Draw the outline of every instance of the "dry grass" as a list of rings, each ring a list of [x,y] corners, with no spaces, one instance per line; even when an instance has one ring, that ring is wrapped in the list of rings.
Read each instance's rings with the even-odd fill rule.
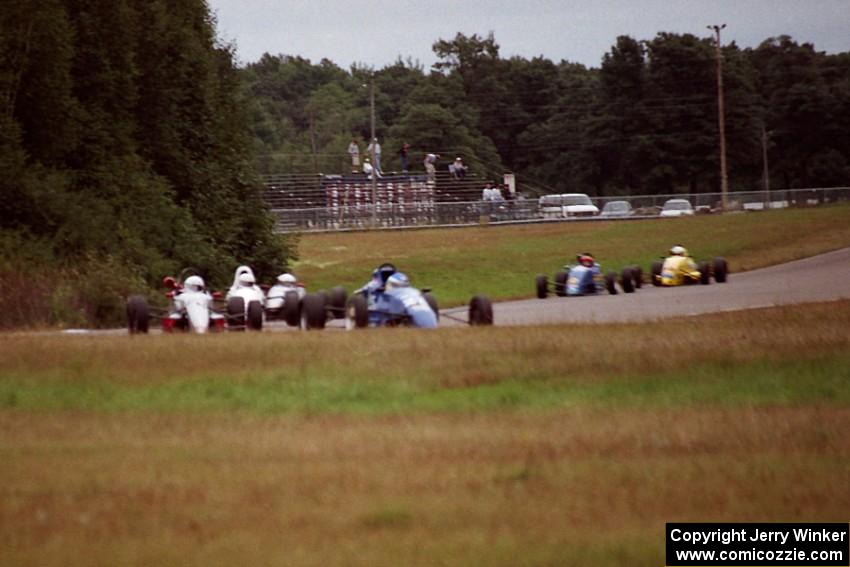
[[[606,268],[618,269],[625,265],[640,264],[647,270],[650,263],[677,242],[685,244],[696,258],[727,257],[733,273],[811,256],[850,245],[850,205],[838,205],[830,207],[633,222],[577,222],[477,228],[322,234],[304,234],[300,240],[297,272],[313,290],[340,284],[352,289],[363,284],[374,267],[384,261],[393,261],[413,279],[414,284],[432,288],[445,306],[462,304],[475,293],[485,293],[496,299],[530,297],[534,293],[533,278],[538,273],[553,273],[580,251],[592,251]]]
[[[0,450],[0,557],[5,565],[558,565],[568,563],[661,565],[665,521],[844,521],[850,492],[848,470],[850,410],[809,408],[609,412],[577,409],[536,416],[517,414],[360,418],[332,417],[263,419],[241,416],[110,415],[1,413],[0,427],[5,433]]]
[[[665,521],[845,521],[850,492],[850,415],[848,362],[850,301],[708,316],[658,324],[440,330],[433,332],[378,330],[365,333],[303,333],[193,337],[60,337],[5,335],[0,344],[0,565],[372,565],[662,565]],[[314,395],[313,405],[273,405],[282,390],[295,400]]]

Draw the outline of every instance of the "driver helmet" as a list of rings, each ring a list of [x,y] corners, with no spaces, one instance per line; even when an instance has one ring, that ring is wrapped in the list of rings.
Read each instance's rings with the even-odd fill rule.
[[[397,272],[396,268],[393,264],[389,263],[384,263],[376,270],[378,275],[381,279],[384,284],[386,284],[389,278]]]
[[[670,250],[670,254],[673,255],[683,256],[687,256],[687,251],[683,246],[679,245],[674,245]]]
[[[244,272],[239,275],[238,280],[240,286],[245,287],[252,287],[256,282],[254,275],[250,272]]]
[[[199,275],[194,275],[187,278],[184,282],[184,288],[190,291],[197,292],[202,292],[205,286],[204,280]]]
[[[285,285],[292,285],[296,284],[296,280],[295,276],[289,273],[285,273],[278,276],[277,279],[278,282]]]
[[[409,287],[410,283],[408,278],[404,273],[397,272],[389,276],[386,282],[386,289],[389,290],[400,288]]]
[[[593,267],[595,263],[593,256],[589,253],[586,252],[581,254],[577,255],[577,259],[580,264],[587,267]]]

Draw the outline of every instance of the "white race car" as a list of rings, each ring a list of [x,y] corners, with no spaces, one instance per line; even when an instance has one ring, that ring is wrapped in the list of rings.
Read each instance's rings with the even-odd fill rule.
[[[282,319],[290,326],[299,326],[301,321],[301,313],[302,301],[306,294],[304,285],[297,281],[296,277],[290,273],[283,273],[276,278],[276,282],[266,293],[265,313],[267,318],[271,319],[278,318]]]
[[[256,279],[251,268],[243,265],[236,269],[233,282],[225,297],[228,328],[235,330],[262,330],[265,317],[264,313],[266,298],[262,289],[256,283]]]
[[[207,291],[203,278],[190,268],[183,270],[177,279],[170,276],[164,278],[163,283],[170,290],[167,294],[171,301],[169,307],[164,310],[152,310],[144,296],[132,296],[128,299],[126,308],[128,321],[128,329],[131,334],[148,332],[151,318],[160,318],[163,332],[168,333],[176,331],[191,331],[200,334],[225,330],[226,316],[214,308],[215,296]]]

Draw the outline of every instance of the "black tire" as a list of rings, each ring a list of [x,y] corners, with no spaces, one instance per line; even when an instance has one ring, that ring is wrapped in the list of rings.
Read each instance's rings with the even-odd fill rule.
[[[605,277],[605,287],[609,294],[614,295],[618,294],[616,287],[616,273],[610,270]]]
[[[149,323],[150,317],[148,303],[146,298],[142,296],[132,296],[128,298],[126,307],[128,324],[128,329],[130,334],[147,334],[149,330]]]
[[[343,286],[337,286],[332,288],[329,295],[329,305],[332,316],[336,319],[341,319],[345,317],[345,312],[347,297],[347,292]]]
[[[568,273],[565,271],[560,271],[555,274],[555,292],[557,296],[562,297],[567,296],[567,289]]]
[[[627,267],[622,270],[621,275],[621,286],[624,293],[634,293],[634,278],[633,274],[632,269]]]
[[[258,301],[252,301],[248,303],[247,316],[247,328],[250,330],[261,331],[263,327],[263,309],[262,304]]]
[[[714,258],[714,278],[717,283],[726,283],[728,275],[728,265],[725,259],[721,257]]]
[[[546,299],[548,292],[548,280],[547,276],[541,274],[536,277],[535,282],[537,298],[542,299]]]
[[[634,284],[634,289],[641,289],[643,281],[643,274],[642,269],[638,266],[632,266],[632,272]]]
[[[439,323],[440,316],[438,303],[436,299],[429,291],[423,294],[425,300],[434,313],[436,317]]]
[[[289,291],[284,295],[284,304],[282,310],[283,318],[288,326],[295,327],[300,325],[301,315],[301,304],[297,292]]]
[[[327,299],[323,293],[316,294],[306,294],[302,301],[301,318],[301,327],[306,330],[317,329],[324,329],[327,317],[326,305]]]
[[[246,323],[244,298],[240,297],[232,297],[227,300],[226,306],[227,320],[227,325],[230,330],[243,331]]]
[[[708,262],[700,262],[697,267],[697,268],[700,273],[700,284],[705,285],[709,285],[711,281],[710,267]]]
[[[350,330],[355,329],[364,328],[368,326],[369,318],[367,298],[360,294],[356,294],[348,299],[345,315],[346,319],[346,328]]]
[[[476,326],[492,326],[494,321],[492,305],[490,301],[486,296],[480,295],[476,295],[471,299],[469,307],[469,324]]]
[[[651,264],[651,270],[652,284],[655,286],[661,286],[661,275],[663,266],[663,262],[659,261],[656,261]]]

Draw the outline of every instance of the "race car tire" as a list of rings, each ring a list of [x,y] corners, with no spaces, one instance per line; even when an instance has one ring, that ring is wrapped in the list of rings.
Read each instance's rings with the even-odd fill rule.
[[[346,321],[346,329],[350,330],[367,327],[369,319],[367,298],[360,294],[357,294],[348,299],[345,315]]]
[[[636,265],[631,268],[632,270],[634,285],[634,289],[641,289],[643,281],[643,273],[641,267]]]
[[[652,282],[653,286],[661,286],[661,275],[663,266],[663,262],[659,261],[656,261],[651,264],[651,274]]]
[[[471,300],[469,306],[469,324],[475,326],[488,326],[493,325],[494,318],[492,305],[488,297],[481,295],[476,295]]]
[[[227,300],[226,306],[227,322],[228,330],[241,331],[245,330],[245,325],[246,321],[245,314],[245,307],[244,298],[240,297],[232,297]]]
[[[336,319],[341,319],[345,317],[345,312],[347,296],[347,292],[343,286],[336,286],[330,290],[329,299],[331,315]]]
[[[429,306],[435,314],[438,322],[440,317],[438,303],[435,297],[429,292],[425,292],[423,295],[425,300]]]
[[[721,257],[714,258],[714,278],[717,283],[726,283],[728,274],[728,265],[725,259]]]
[[[324,329],[327,317],[326,307],[327,299],[325,295],[321,293],[315,294],[306,294],[302,301],[301,318],[301,328],[305,330],[320,329]]]
[[[541,274],[536,276],[535,282],[537,298],[542,299],[546,299],[548,292],[548,280],[547,276]]]
[[[128,298],[126,307],[128,324],[128,329],[130,334],[148,334],[150,317],[148,303],[146,298],[142,296],[132,296]]]
[[[284,304],[282,309],[283,317],[287,325],[293,327],[299,326],[301,317],[301,306],[299,297],[297,292],[289,291],[284,296]]]
[[[562,297],[567,296],[567,289],[568,273],[565,271],[560,271],[555,274],[555,292],[557,296]]]
[[[711,277],[709,263],[704,261],[698,264],[698,270],[700,273],[700,284],[705,285],[709,285],[711,282],[710,275]]]
[[[624,293],[634,293],[634,277],[633,273],[631,269],[627,267],[622,270],[621,277],[621,286]]]
[[[248,303],[247,316],[247,328],[250,330],[261,331],[263,327],[263,305],[258,301],[252,301]]]
[[[605,287],[609,294],[614,295],[618,294],[616,287],[616,273],[610,270],[605,277]]]

